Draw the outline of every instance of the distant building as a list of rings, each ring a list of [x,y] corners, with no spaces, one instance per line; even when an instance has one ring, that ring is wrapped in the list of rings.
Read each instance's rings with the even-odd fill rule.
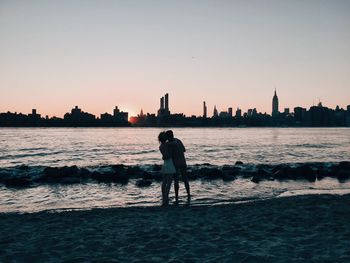
[[[85,112],[84,112],[77,106],[71,110],[71,113],[66,113],[64,116],[64,120],[66,125],[68,126],[72,126],[76,127],[81,126],[95,126],[96,124],[96,117],[92,114]]]
[[[241,109],[237,108],[236,113],[235,117],[236,116],[238,118],[242,117],[242,113]]]
[[[158,117],[167,116],[171,115],[170,114],[169,105],[169,94],[167,93],[166,92],[165,96],[160,98],[160,107],[158,111]]]
[[[252,117],[253,113],[253,109],[248,109],[247,113],[247,117]]]
[[[284,111],[284,115],[286,115],[286,116],[290,114],[290,112],[289,108],[285,108]]]
[[[331,117],[329,109],[327,107],[323,107],[321,101],[320,103],[319,101],[318,106],[314,106],[310,107],[309,111],[311,126],[319,127],[322,126],[326,126],[330,124]]]
[[[229,107],[228,110],[228,117],[232,118],[233,116],[233,112],[232,107]]]
[[[306,112],[307,112],[305,108],[299,107],[295,107],[294,110],[294,118],[296,123],[298,124],[302,123],[306,121]]]
[[[272,101],[272,117],[277,117],[279,113],[279,103],[276,91],[276,88],[275,91]]]
[[[228,112],[224,111],[223,111],[219,113],[219,117],[222,118],[228,118],[229,117]]]
[[[169,95],[167,92],[165,95],[165,109],[168,113],[169,111]]]
[[[41,115],[39,114],[37,114],[37,110],[36,109],[32,109],[32,113],[28,115],[30,116],[28,117],[31,117],[33,119],[40,119],[41,117]]]
[[[41,116],[39,113],[38,115],[36,109],[32,109],[32,113],[28,115],[28,116],[30,120],[31,125],[36,126],[38,126],[40,123]]]
[[[213,116],[214,117],[218,117],[218,109],[217,111],[216,105],[214,105]]]
[[[119,108],[117,107],[119,106],[115,106],[115,109],[113,111],[113,116],[116,117],[120,112]]]
[[[76,107],[71,110],[71,114],[76,116],[80,115],[82,111],[80,110],[82,109],[78,108],[78,106],[74,106]]]
[[[203,118],[207,118],[207,108],[206,103],[207,102],[203,101]]]
[[[255,107],[252,112],[252,116],[254,117],[257,116],[258,112],[257,114],[257,110]]]

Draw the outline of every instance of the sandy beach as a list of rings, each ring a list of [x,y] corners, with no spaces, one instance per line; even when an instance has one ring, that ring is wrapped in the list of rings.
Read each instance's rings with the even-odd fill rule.
[[[29,214],[0,214],[0,262],[174,262],[346,262],[350,262],[350,196],[313,195],[288,197],[248,203],[215,206],[189,207],[171,207],[97,209],[86,211],[44,212]]]

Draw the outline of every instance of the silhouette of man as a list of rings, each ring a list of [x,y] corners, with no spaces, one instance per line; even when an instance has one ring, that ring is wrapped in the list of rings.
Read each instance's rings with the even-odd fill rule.
[[[166,130],[166,135],[169,142],[170,147],[172,147],[172,158],[176,169],[176,173],[174,177],[174,184],[175,196],[176,202],[178,202],[179,180],[179,175],[180,173],[186,189],[188,201],[191,198],[190,193],[190,188],[187,173],[187,166],[185,157],[184,153],[186,150],[181,140],[174,138],[174,135],[172,130],[168,130],[167,132]]]

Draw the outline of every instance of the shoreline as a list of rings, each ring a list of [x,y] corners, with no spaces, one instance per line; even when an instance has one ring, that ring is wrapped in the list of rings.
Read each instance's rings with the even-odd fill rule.
[[[74,261],[109,261],[122,262],[163,261],[181,262],[186,261],[203,262],[260,262],[264,261],[273,262],[334,261],[340,260],[345,262],[350,260],[350,194],[341,196],[331,195],[309,195],[286,197],[237,204],[206,206],[135,207],[125,208],[95,209],[82,211],[44,212],[25,214],[0,214],[0,221],[3,226],[0,231],[0,261],[44,261],[59,262],[67,260]]]

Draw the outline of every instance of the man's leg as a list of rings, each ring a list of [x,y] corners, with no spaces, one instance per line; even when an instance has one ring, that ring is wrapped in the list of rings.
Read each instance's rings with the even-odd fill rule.
[[[162,193],[162,203],[163,205],[167,204],[168,201],[166,195],[167,179],[167,175],[165,174],[163,174],[161,189]]]
[[[182,180],[183,180],[186,190],[187,194],[187,198],[189,199],[191,198],[190,191],[190,187],[188,178],[187,173],[187,169],[185,168],[186,169],[181,169]]]
[[[178,202],[178,198],[179,186],[179,176],[178,169],[177,171],[174,175],[174,184],[175,198],[176,202]]]

